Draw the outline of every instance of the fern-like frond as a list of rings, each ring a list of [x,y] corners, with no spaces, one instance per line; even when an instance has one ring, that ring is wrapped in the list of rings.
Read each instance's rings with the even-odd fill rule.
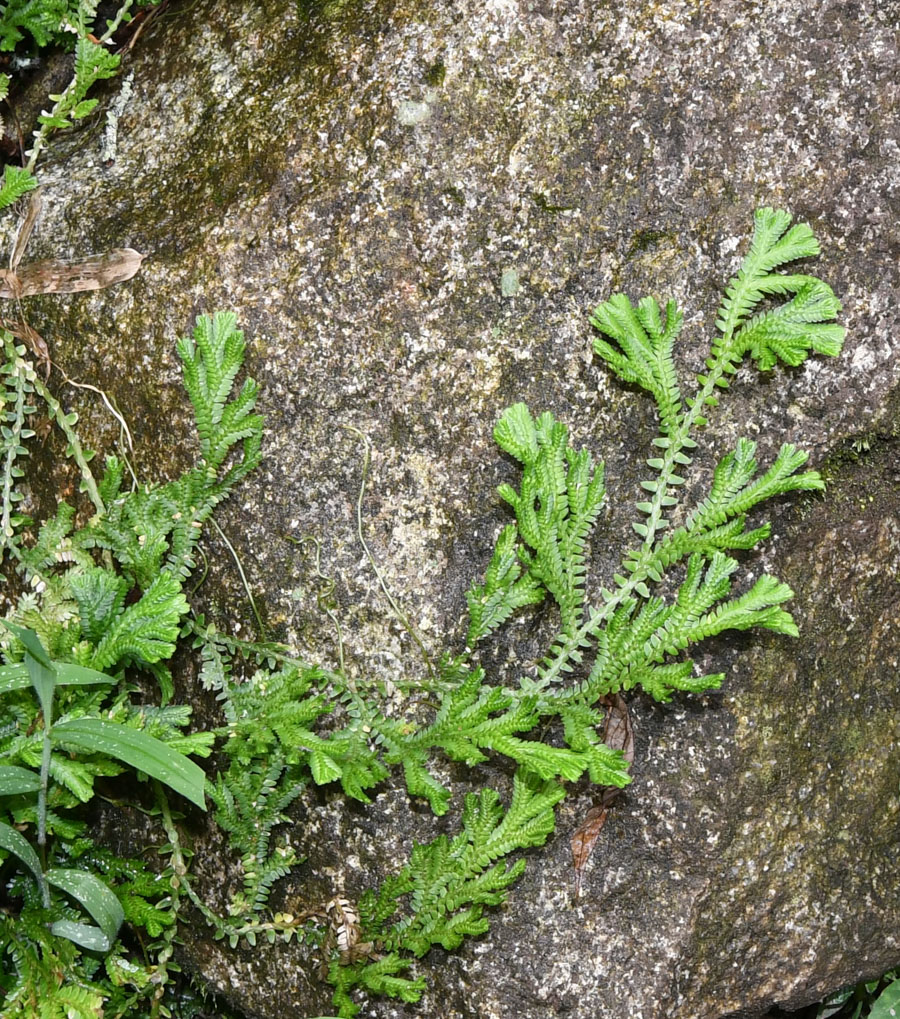
[[[0,184],[0,210],[7,208],[28,192],[37,187],[38,181],[29,170],[16,167],[11,164],[7,164],[4,169],[2,184]],[[0,44],[0,49],[4,48]]]
[[[222,750],[237,761],[248,764],[255,759],[264,759],[281,744],[294,760],[298,760],[298,749],[325,742],[310,731],[312,723],[333,709],[317,688],[322,671],[294,665],[285,667],[276,672],[258,670],[249,680],[242,682],[230,680],[217,697],[222,704],[227,724],[219,732],[228,738]]]
[[[90,802],[94,794],[94,777],[99,776],[113,776],[123,773],[123,766],[107,758],[96,758],[92,760],[69,759],[65,755],[57,754],[52,757],[49,767],[50,776],[55,782],[69,790],[82,803]]]
[[[29,452],[23,443],[35,433],[25,425],[27,417],[36,411],[32,401],[34,391],[22,358],[25,352],[24,347],[16,347],[10,333],[3,331],[2,336],[5,358],[0,370],[0,399],[3,405],[0,432],[0,457],[2,461],[2,508],[0,512],[0,549],[15,542],[17,529],[26,519],[15,507],[24,500],[24,493],[19,490],[17,482],[25,475],[19,463]],[[5,201],[6,183],[0,190],[0,209],[10,202]],[[13,168],[7,165],[6,172]]]
[[[583,591],[585,547],[588,535],[600,512],[604,496],[602,464],[594,467],[587,451],[576,452],[567,443],[568,431],[547,412],[535,420],[523,404],[517,404],[505,411],[495,429],[495,437],[499,445],[521,461],[524,469],[519,493],[509,485],[501,485],[497,492],[514,508],[519,535],[526,546],[519,549],[519,558],[527,568],[530,578],[549,592],[559,607],[562,621],[561,630],[567,635],[576,629],[582,617],[584,597]]]
[[[543,844],[555,826],[554,808],[565,792],[557,783],[544,783],[531,774],[516,772],[509,808],[504,809],[497,793],[489,788],[467,796],[463,814],[463,830],[452,840],[442,835],[429,844],[415,846],[409,863],[400,873],[387,881],[378,894],[369,894],[361,906],[365,935],[382,941],[390,973],[401,972],[404,954],[421,957],[435,944],[450,950],[459,946],[464,937],[486,932],[488,924],[483,908],[504,902],[510,884],[518,878],[524,867],[523,859],[511,865],[496,862],[518,850]],[[380,988],[380,993],[399,993],[420,994],[422,987],[407,980],[391,989],[381,978],[384,959],[362,966],[344,967],[341,975],[333,968],[329,979],[339,987],[334,1000],[337,1007],[349,1000],[349,990],[355,985]],[[400,913],[399,917],[388,930],[385,922]]]
[[[738,598],[718,606],[698,620],[696,624],[684,633],[681,639],[687,644],[704,639],[729,629],[742,630],[759,627],[795,637],[800,635],[791,614],[779,607],[794,596],[789,586],[769,575],[762,575],[748,592]]]
[[[779,267],[802,258],[814,256],[819,253],[819,246],[808,224],[802,223],[791,226],[791,216],[786,211],[762,208],[755,213],[753,235],[748,253],[743,260],[737,275],[728,282],[716,324],[722,335],[722,343],[729,344],[738,326],[745,321],[759,302],[774,290],[770,273]]]
[[[75,75],[71,88],[71,97],[66,113],[71,112],[75,119],[80,119],[90,112],[96,102],[88,109],[81,106],[88,91],[97,81],[113,77],[117,73],[120,62],[120,56],[87,37],[86,34],[78,38],[75,49]]]
[[[273,885],[297,863],[297,853],[285,843],[271,845],[272,829],[288,820],[285,811],[306,785],[296,768],[290,767],[277,749],[265,761],[257,760],[248,765],[236,762],[225,772],[217,775],[214,783],[208,783],[207,791],[216,808],[216,821],[228,833],[230,846],[241,854],[244,877],[243,895],[233,901],[230,912],[234,915],[258,914],[266,905]]]
[[[167,571],[162,571],[135,604],[126,607],[110,625],[97,645],[89,666],[100,671],[107,670],[126,659],[150,663],[169,658],[174,652],[182,618],[190,610],[178,579]]]
[[[772,465],[757,479],[753,481],[757,468],[755,457],[756,443],[746,439],[740,439],[735,450],[724,457],[715,469],[713,481],[709,494],[688,517],[684,528],[687,535],[698,535],[722,525],[731,517],[744,515],[761,502],[779,495],[798,490],[822,490],[825,486],[818,472],[812,471],[797,474],[798,470],[807,462],[808,454],[790,444],[783,445]]]
[[[632,667],[622,676],[618,689],[626,691],[639,687],[656,701],[663,702],[669,701],[675,692],[697,693],[718,688],[724,679],[724,674],[694,676],[694,663],[689,660],[680,662],[661,665],[647,664]]]
[[[184,382],[195,411],[202,457],[209,470],[214,473],[218,472],[232,447],[244,442],[247,471],[258,463],[258,438],[261,432],[261,417],[251,413],[256,401],[257,387],[253,380],[247,379],[236,398],[228,402],[236,376],[243,362],[245,346],[242,332],[236,329],[236,317],[231,313],[219,313],[198,317],[192,338],[182,338],[176,345],[184,366]]]
[[[743,326],[735,338],[735,343],[748,351],[761,370],[770,370],[779,360],[792,367],[801,364],[811,351],[835,357],[840,351],[846,330],[832,321],[842,307],[828,285],[812,277],[790,301],[770,311],[756,316]]]
[[[0,51],[13,51],[25,38],[26,32],[31,36],[36,46],[40,48],[47,46],[53,36],[59,32],[62,22],[69,10],[68,0],[8,0],[2,6],[0,13]]]
[[[516,551],[517,533],[515,525],[509,524],[502,531],[498,539],[482,585],[472,585],[466,596],[470,621],[466,641],[468,649],[474,648],[475,644],[499,627],[518,609],[526,605],[538,603],[544,599],[545,589],[528,573],[522,576],[522,566]]]
[[[621,751],[612,749],[603,743],[600,734],[603,721],[603,712],[581,696],[568,697],[561,696],[547,698],[541,706],[542,717],[559,716],[563,723],[565,743],[587,763],[587,772],[593,784],[623,788],[631,782],[628,765]]]
[[[146,590],[163,568],[185,579],[195,565],[195,551],[204,525],[215,508],[261,460],[262,417],[253,412],[258,389],[249,378],[229,402],[235,379],[242,365],[245,347],[242,334],[234,328],[235,316],[221,313],[211,317],[199,316],[192,339],[181,339],[176,346],[183,362],[185,384],[195,412],[200,441],[201,460],[196,467],[163,486],[144,486],[120,495],[122,466],[116,459],[110,459],[100,488],[116,497],[107,502],[107,512],[87,530],[93,545],[108,550],[137,585]]]
[[[673,346],[681,328],[683,316],[673,301],[667,302],[663,321],[659,306],[653,297],[644,297],[635,308],[624,294],[617,294],[595,308],[590,320],[600,333],[609,338],[594,337],[594,350],[624,381],[641,387],[653,395],[659,411],[662,435],[666,436],[674,434],[681,422],[683,414],[682,398],[672,355]]]
[[[78,605],[81,622],[81,629],[83,637],[95,644],[102,640],[103,635],[112,625],[122,610],[129,587],[127,580],[103,568],[93,567],[69,572],[68,583],[73,596]]]

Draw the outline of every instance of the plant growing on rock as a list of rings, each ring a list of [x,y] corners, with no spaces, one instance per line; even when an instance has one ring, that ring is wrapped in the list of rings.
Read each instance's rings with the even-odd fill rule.
[[[634,305],[619,293],[593,310],[594,351],[621,380],[649,392],[656,403],[660,428],[633,528],[640,542],[624,554],[621,571],[589,599],[585,587],[587,543],[604,498],[602,465],[593,465],[589,452],[569,446],[566,427],[546,412],[535,418],[523,403],[506,409],[493,433],[498,444],[522,465],[521,487],[502,486],[498,492],[516,516],[501,532],[483,582],[468,591],[469,623],[466,652],[441,664],[445,692],[434,720],[407,739],[411,755],[388,725],[380,727],[391,758],[404,761],[410,792],[428,796],[435,810],[445,807],[441,792],[423,776],[425,754],[433,748],[473,765],[491,751],[511,757],[519,766],[507,811],[491,789],[467,797],[461,835],[415,848],[410,864],[360,903],[359,939],[376,950],[369,960],[338,957],[329,974],[342,1017],[359,1011],[349,994],[354,987],[415,1001],[424,981],[400,976],[434,944],[456,948],[465,935],[485,932],[484,906],[499,903],[525,863],[498,863],[512,851],[543,843],[554,828],[553,806],[565,795],[561,783],[587,772],[594,783],[617,787],[630,781],[622,754],[600,744],[598,733],[609,696],[636,688],[663,702],[678,691],[695,692],[720,686],[723,674],[700,676],[684,653],[690,646],[722,632],[760,627],[795,637],[798,631],[784,605],[793,592],[775,577],[764,575],[739,596],[730,591],[739,565],[729,552],[751,549],[771,533],[768,523],[748,528],[748,514],[763,501],[797,490],[820,490],[825,486],[817,471],[802,471],[808,455],[786,443],[768,468],[758,469],[755,443],[744,438],[718,461],[705,499],[686,507],[679,497],[701,428],[747,355],[763,370],[802,363],[812,352],[836,356],[845,331],[833,321],[841,306],[828,285],[809,275],[777,272],[785,264],[819,253],[811,228],[781,211],[759,209],[749,252],[724,292],[709,356],[692,395],[683,394],[672,355],[683,317],[672,300],[663,308],[650,296]],[[512,688],[490,685],[472,659],[474,646],[522,608],[545,599],[556,603],[559,627],[534,675],[524,674]],[[532,735],[547,720],[557,721],[550,746]]]
[[[0,671],[0,845],[4,859],[21,867],[11,886],[18,907],[0,917],[0,945],[4,951],[0,982],[6,1016],[33,1016],[36,1001],[43,1002],[48,1016],[95,1016],[104,1003],[110,1014],[135,1015],[141,1000],[158,1009],[165,986],[179,900],[175,871],[149,871],[144,860],[123,861],[93,846],[82,810],[97,795],[96,780],[129,769],[154,779],[158,811],[170,816],[164,785],[205,810],[206,776],[187,755],[208,756],[215,737],[209,733],[185,733],[191,707],[171,705],[172,679],[167,666],[189,607],[184,593],[202,528],[214,508],[259,463],[262,420],[254,411],[256,387],[250,379],[232,394],[245,347],[231,315],[199,318],[193,337],[179,342],[185,384],[196,414],[201,451],[196,466],[168,484],[125,484],[125,461],[107,456],[103,476],[97,481],[74,430],[77,415],[63,412],[9,333],[1,334],[5,352],[3,545],[25,588],[5,626],[3,648],[7,663]],[[94,513],[78,526],[74,507],[64,502],[35,534],[16,497],[29,431],[22,425],[34,398],[44,398],[53,417],[65,429]],[[123,920],[146,931],[157,947],[153,963],[139,964],[117,935]],[[136,678],[143,671],[159,685],[160,699],[137,698]],[[91,952],[106,953],[106,979],[99,977]]]
[[[171,858],[165,895],[142,895],[134,860],[109,865],[128,880],[109,882],[119,901],[142,900],[126,917],[156,937],[153,961],[127,977],[128,954],[117,941],[107,959],[105,984],[51,924],[67,917],[49,917],[23,873],[15,878],[32,949],[16,955],[10,930],[0,929],[15,965],[4,986],[10,996],[48,992],[70,1007],[39,962],[47,953],[93,987],[92,1007],[107,999],[113,1015],[140,1001],[159,1013],[179,910],[189,901],[231,945],[302,937],[318,947],[341,1017],[356,1015],[358,990],[416,1002],[425,985],[416,963],[436,944],[449,950],[488,930],[488,908],[503,902],[526,863],[514,854],[543,844],[555,828],[555,808],[570,782],[585,774],[600,786],[621,787],[631,781],[622,748],[606,746],[599,732],[611,699],[636,688],[658,700],[717,687],[723,675],[696,675],[686,649],[721,632],[761,627],[790,636],[798,632],[784,605],[793,592],[767,574],[738,594],[731,589],[739,564],[730,553],[754,548],[769,535],[769,524],[749,525],[750,511],[773,496],[824,487],[818,472],[805,470],[806,454],[785,444],[768,467],[758,468],[755,444],[743,438],[718,461],[705,497],[689,507],[680,496],[702,427],[747,355],[763,370],[802,363],[811,353],[838,354],[844,331],[832,321],[841,307],[829,287],[815,277],[777,270],[819,251],[811,230],[782,212],[761,208],[742,268],[727,285],[708,359],[692,393],[683,392],[672,356],[683,318],[674,304],[614,296],[594,309],[595,352],[616,376],[653,396],[660,424],[633,527],[637,540],[605,587],[587,590],[588,546],[605,498],[603,466],[570,445],[565,424],[517,403],[502,414],[494,432],[498,445],[521,465],[521,482],[499,489],[514,518],[501,530],[483,579],[467,592],[468,624],[465,648],[444,655],[427,687],[437,707],[413,701],[412,717],[399,718],[370,690],[360,691],[342,671],[301,662],[280,644],[243,642],[188,614],[182,588],[193,566],[200,530],[217,505],[259,462],[261,427],[252,380],[233,392],[244,346],[231,315],[199,320],[193,339],[178,344],[201,445],[197,466],[167,486],[125,486],[125,463],[109,457],[102,480],[95,481],[73,426],[7,333],[3,441],[3,532],[8,554],[34,590],[20,601],[12,625],[30,628],[58,676],[70,665],[106,673],[99,692],[73,686],[63,707],[74,718],[91,718],[102,708],[123,725],[145,730],[179,753],[208,753],[213,734],[182,734],[190,709],[167,704],[173,691],[166,664],[181,625],[203,657],[202,683],[220,699],[225,722],[215,734],[227,766],[205,783],[220,823],[242,863],[243,880],[225,917],[214,914],[193,886],[174,813],[160,784],[155,795]],[[355,904],[340,894],[297,915],[268,913],[269,890],[298,860],[294,849],[276,836],[289,804],[310,784],[340,783],[346,795],[363,803],[394,766],[401,769],[410,796],[425,798],[436,815],[449,811],[451,795],[435,765],[435,754],[472,766],[500,754],[516,764],[510,795],[486,788],[466,795],[459,833],[416,846],[408,863]],[[95,514],[81,527],[67,506],[30,538],[18,495],[30,407],[41,398],[67,433]],[[91,798],[93,777],[117,770],[109,755],[76,740],[69,770],[46,773],[47,830],[56,840],[50,853],[96,865],[102,854],[64,812]],[[538,667],[509,685],[487,676],[478,648],[517,612],[542,601],[552,606],[559,624]],[[59,727],[22,686],[3,706],[0,755],[31,768]],[[161,705],[132,705],[128,678],[136,668],[151,672],[160,684]],[[9,820],[26,829],[39,821],[20,800],[0,800]],[[29,652],[9,641],[10,669]],[[239,658],[252,665],[253,675],[234,675]]]
[[[120,56],[109,51],[111,40],[119,28],[130,19],[135,0],[124,0],[102,27],[98,23],[99,0],[9,0],[0,7],[0,51],[10,51],[25,43],[42,48],[74,39],[75,56],[71,81],[60,93],[49,96],[51,107],[42,112],[23,167],[6,165],[0,191],[0,209],[6,208],[38,183],[34,175],[35,166],[53,133],[69,127],[93,113],[98,100],[86,97],[93,85],[116,74],[120,65]],[[0,75],[0,99],[6,99],[11,81],[9,75]]]

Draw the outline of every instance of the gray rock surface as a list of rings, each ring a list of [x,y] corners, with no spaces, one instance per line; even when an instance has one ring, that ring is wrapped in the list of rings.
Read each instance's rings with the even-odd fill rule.
[[[493,490],[515,473],[490,440],[498,412],[517,399],[559,415],[607,464],[612,510],[594,544],[598,569],[618,563],[642,458],[655,431],[650,404],[617,385],[591,357],[586,310],[616,289],[675,297],[686,311],[683,372],[699,369],[723,282],[735,269],[757,205],[780,205],[812,223],[824,249],[814,268],[844,300],[845,355],[765,377],[744,371],[709,428],[706,467],[742,433],[758,440],[764,458],[786,440],[808,448],[833,479],[828,499],[788,500],[774,510],[775,538],[746,570],[775,572],[793,586],[801,640],[754,634],[705,646],[702,663],[729,676],[723,692],[662,707],[633,700],[637,745],[634,783],[610,816],[578,902],[573,902],[568,838],[593,800],[581,785],[562,804],[556,838],[537,853],[487,936],[451,956],[436,950],[422,963],[431,987],[418,1007],[371,1000],[363,1015],[570,1019],[760,1016],[774,1003],[795,1008],[900,962],[897,680],[900,555],[897,354],[898,247],[897,3],[535,0],[196,3],[149,29],[133,56],[134,98],[119,120],[116,158],[103,164],[103,124],[60,142],[43,170],[46,210],[29,256],[71,256],[130,244],[148,256],[136,280],[100,294],[33,300],[28,311],[68,375],[108,389],[131,422],[144,475],[171,476],[185,461],[185,406],[172,345],[199,311],[234,308],[246,333],[268,425],[265,465],[221,515],[274,629],[312,660],[334,661],[333,632],[315,602],[315,567],[286,537],[320,537],[325,568],[337,581],[350,670],[360,684],[421,675],[422,658],[388,609],[354,531],[363,449],[347,425],[366,432],[374,450],[363,525],[388,582],[433,653],[459,646],[465,587],[480,573],[505,513]],[[365,811],[328,791],[297,808],[293,841],[310,857],[306,869],[284,882],[283,903],[316,900],[340,883],[354,895],[406,860],[411,844],[457,823],[433,818],[390,782]],[[253,1016],[292,1017],[331,1011],[311,967],[293,947],[230,952],[191,929],[184,960]],[[217,616],[250,628],[248,607],[224,550],[212,540],[207,598]],[[241,877],[213,838],[197,847],[210,896]],[[99,449],[112,446],[118,428],[101,407],[68,390]],[[461,790],[508,780],[500,768],[453,772]],[[538,653],[527,624],[513,630],[508,648]],[[187,674],[179,692],[203,705]]]

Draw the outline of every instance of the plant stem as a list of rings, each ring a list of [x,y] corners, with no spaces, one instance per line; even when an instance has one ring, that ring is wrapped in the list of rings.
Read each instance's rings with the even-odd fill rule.
[[[702,412],[717,388],[717,382],[726,372],[727,367],[733,363],[733,354],[730,350],[732,325],[719,348],[719,354],[709,371],[706,380],[683,415],[680,426],[672,436],[662,458],[663,463],[659,471],[660,481],[653,495],[646,523],[647,533],[630,576],[622,586],[606,600],[601,608],[589,610],[588,619],[561,644],[553,658],[541,669],[539,680],[520,680],[527,692],[545,688],[558,679],[570,661],[572,652],[582,647],[599,625],[610,618],[613,613],[626,599],[630,598],[639,584],[646,582],[649,576],[648,569],[653,565],[657,550],[656,536],[664,499],[671,488],[663,481],[670,476],[678,462],[676,458],[690,441],[690,433],[703,416]]]
[[[53,418],[59,426],[68,440],[70,453],[78,466],[82,477],[83,488],[87,493],[99,514],[104,514],[106,510],[93,475],[88,464],[88,460],[75,431],[69,422],[67,416],[59,402],[33,369],[26,368],[26,376],[38,395],[45,401]]]

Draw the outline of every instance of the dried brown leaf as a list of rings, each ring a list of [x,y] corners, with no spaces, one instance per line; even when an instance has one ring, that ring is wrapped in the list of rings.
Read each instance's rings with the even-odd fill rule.
[[[17,271],[0,269],[0,298],[11,299],[49,293],[72,293],[102,289],[112,285],[132,278],[138,271],[144,256],[133,249],[123,248],[77,260],[48,259],[29,263]]]
[[[599,802],[589,809],[583,821],[571,838],[571,845],[575,875],[575,898],[580,897],[584,872],[600,834],[605,824],[610,806],[622,790],[617,787],[600,787]],[[610,748],[621,750],[628,763],[633,763],[634,753],[634,737],[632,724],[625,700],[620,694],[613,694],[602,699],[607,709],[603,735],[604,741]]]
[[[9,262],[9,268],[13,273],[17,270],[25,250],[30,239],[42,207],[41,188],[36,188],[24,199],[26,203],[22,220],[18,228]]]
[[[51,361],[48,345],[41,335],[24,320],[9,320],[0,318],[0,327],[8,331],[16,338],[24,341],[45,367],[45,376],[49,377]]]
[[[606,696],[602,699],[607,709],[605,721],[603,738],[606,745],[613,749],[621,750],[625,759],[629,764],[633,764],[634,754],[634,738],[633,729],[626,703],[622,695],[618,693]]]

